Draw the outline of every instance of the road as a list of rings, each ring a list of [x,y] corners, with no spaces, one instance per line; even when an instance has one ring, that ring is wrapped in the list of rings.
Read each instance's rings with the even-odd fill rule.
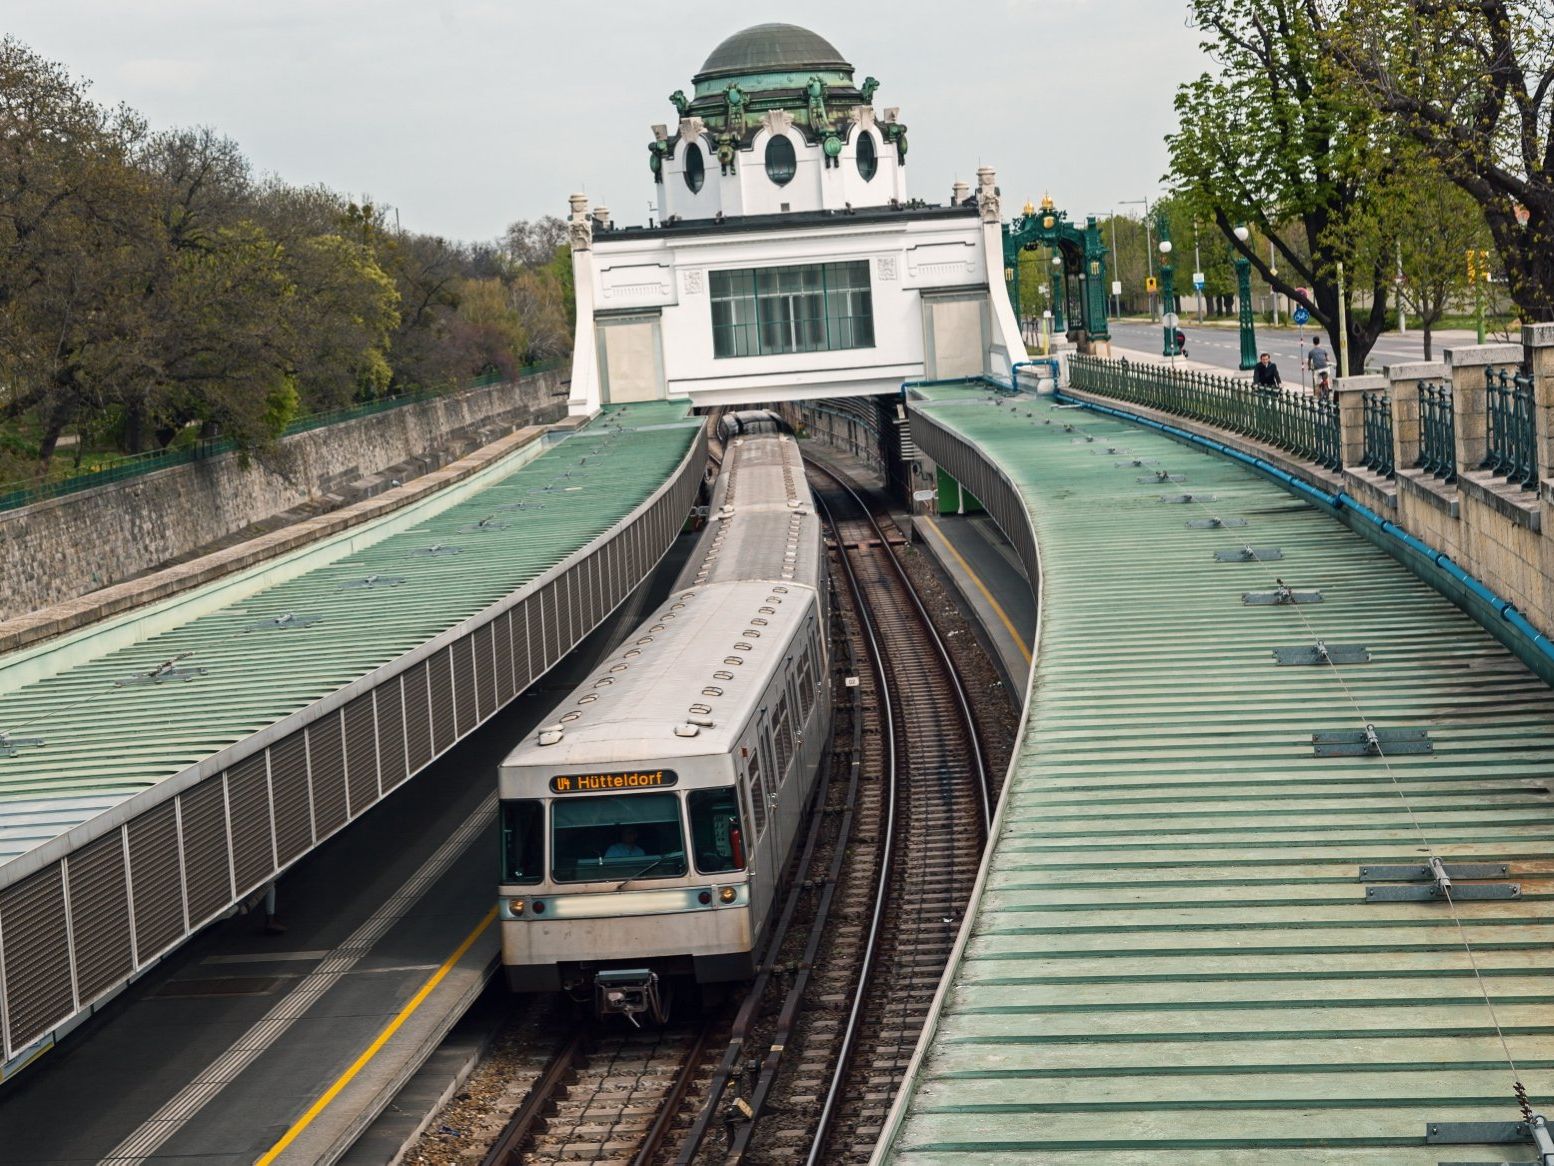
[[[1234,328],[1198,327],[1189,322],[1181,327],[1187,338],[1187,350],[1191,360],[1230,370],[1239,368],[1239,332]],[[1259,330],[1257,350],[1269,352],[1287,382],[1298,381],[1305,356],[1318,332],[1308,326],[1303,335],[1295,329]],[[1366,364],[1377,370],[1384,365],[1424,359],[1421,332],[1411,331],[1405,335],[1389,333],[1381,337],[1366,358]],[[1114,343],[1120,347],[1159,355],[1163,330],[1160,325],[1114,322],[1110,325]],[[1475,334],[1465,331],[1436,332],[1433,337],[1434,359],[1440,359],[1444,347],[1475,343]],[[1327,337],[1323,334],[1323,346],[1328,347]]]

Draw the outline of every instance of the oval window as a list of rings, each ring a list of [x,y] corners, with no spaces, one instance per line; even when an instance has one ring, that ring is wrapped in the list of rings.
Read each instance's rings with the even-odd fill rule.
[[[696,143],[692,143],[687,146],[684,158],[684,178],[687,186],[694,193],[699,192],[703,187],[705,179],[705,162],[701,148]]]
[[[863,131],[859,137],[856,148],[856,161],[859,174],[866,181],[872,180],[878,170],[878,158],[872,134]]]
[[[793,179],[796,173],[796,154],[791,140],[784,136],[775,136],[769,140],[765,152],[765,168],[769,178],[777,185],[784,186]]]

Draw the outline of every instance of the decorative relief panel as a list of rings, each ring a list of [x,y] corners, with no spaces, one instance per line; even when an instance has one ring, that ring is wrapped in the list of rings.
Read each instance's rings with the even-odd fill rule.
[[[609,306],[668,303],[673,296],[672,268],[664,263],[603,268],[600,273],[600,293],[602,301]]]

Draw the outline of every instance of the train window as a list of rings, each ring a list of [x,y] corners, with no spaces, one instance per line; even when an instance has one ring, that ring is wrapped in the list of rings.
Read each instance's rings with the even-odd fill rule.
[[[735,788],[728,787],[720,789],[694,790],[688,796],[692,844],[697,869],[701,874],[743,870],[746,864],[744,843]]]
[[[777,757],[776,775],[779,783],[785,780],[794,751],[794,745],[789,713],[789,698],[785,695],[777,701],[774,721]]]
[[[761,781],[761,756],[758,748],[750,754],[747,773],[754,823],[757,836],[764,835],[766,823],[766,811],[765,794]]]
[[[670,793],[636,793],[557,800],[552,803],[552,871],[557,882],[683,877],[688,871],[677,795]]]
[[[502,801],[501,814],[502,884],[537,884],[543,878],[543,804],[536,800]]]
[[[815,693],[812,675],[812,668],[810,655],[807,649],[801,657],[798,672],[798,687],[800,704],[803,719],[807,720],[813,706]]]

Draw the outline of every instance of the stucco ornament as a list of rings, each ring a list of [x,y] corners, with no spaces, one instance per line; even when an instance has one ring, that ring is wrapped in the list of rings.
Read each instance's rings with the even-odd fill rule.
[[[860,90],[863,100],[866,105],[872,104],[872,99],[874,94],[880,86],[880,82],[875,78],[871,76],[865,78]]]
[[[681,118],[684,118],[690,106],[690,102],[687,98],[682,90],[677,89],[669,97],[669,99],[676,109]]]
[[[741,88],[736,84],[727,87],[724,92],[727,105],[727,130],[737,137],[743,137],[746,130],[745,114],[748,103],[748,98]]]

